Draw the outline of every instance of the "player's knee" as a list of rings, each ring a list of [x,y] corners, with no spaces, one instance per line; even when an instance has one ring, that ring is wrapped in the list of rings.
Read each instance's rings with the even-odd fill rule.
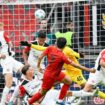
[[[66,75],[65,80],[66,84],[70,85],[72,82],[72,80],[68,77]]]
[[[92,91],[93,86],[89,84],[86,84],[83,90],[86,91],[90,92],[91,91]]]
[[[5,86],[9,88],[12,86],[13,79],[11,73],[10,75],[6,75],[5,78]]]
[[[9,88],[11,88],[12,84],[13,83],[8,82],[10,83],[6,82],[8,83],[5,83],[5,86]]]

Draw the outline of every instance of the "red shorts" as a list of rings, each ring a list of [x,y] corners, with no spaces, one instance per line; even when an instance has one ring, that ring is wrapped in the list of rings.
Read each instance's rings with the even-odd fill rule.
[[[51,74],[46,75],[46,73],[43,78],[42,89],[47,90],[51,89],[55,82],[60,81],[61,81],[65,78],[65,74],[62,72],[55,78],[56,77],[51,77]]]

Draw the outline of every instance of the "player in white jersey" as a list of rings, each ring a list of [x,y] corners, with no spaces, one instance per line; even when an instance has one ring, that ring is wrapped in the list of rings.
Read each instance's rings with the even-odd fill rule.
[[[0,23],[0,63],[3,69],[3,72],[5,80],[5,87],[4,87],[1,99],[1,101],[0,105],[5,105],[6,97],[9,91],[11,86],[12,86],[13,76],[12,77],[13,70],[16,72],[20,70],[21,70],[21,69],[23,66],[23,64],[15,60],[12,56],[12,51],[10,50],[12,47],[12,43],[6,33],[3,29],[4,25],[1,21]]]
[[[42,52],[43,51],[39,51],[34,49],[30,47],[26,47],[23,51],[23,57],[25,64],[30,64],[32,68],[33,67],[35,70],[35,74],[39,77],[37,78],[42,78],[42,73],[39,72],[37,68],[36,62],[38,61],[38,57]],[[39,45],[47,47],[49,45],[45,42],[46,40],[46,34],[40,31],[38,35],[38,36],[37,40],[33,41],[32,44]],[[42,69],[45,69],[44,59],[41,64]],[[43,72],[42,70],[41,72]]]
[[[23,98],[23,104],[25,104],[26,97],[28,97],[33,96],[38,90],[39,92],[40,86],[41,88],[42,81],[36,78],[32,78],[34,77],[34,69],[29,65],[25,65],[22,69],[22,74],[24,74],[24,80],[22,82],[19,86],[17,86],[18,93],[16,94],[14,98],[12,98],[8,105],[13,105],[15,98],[17,98],[17,96],[21,96],[19,97]],[[55,104],[60,92],[61,91],[57,90],[51,89],[53,90],[50,90],[42,100],[39,101],[41,101],[41,105],[54,105]]]
[[[105,78],[104,80],[105,76],[105,49],[103,49],[100,53],[95,62],[95,67],[93,67],[97,70],[96,71],[95,73],[90,73],[89,76],[88,81],[87,81],[85,86],[83,90],[86,92],[92,92],[94,87],[95,87],[99,84],[102,84],[100,85],[104,84],[105,86]],[[98,97],[105,99],[105,93],[104,93],[100,91],[98,91],[97,94]],[[79,95],[80,97],[81,93],[78,93],[78,97]],[[84,93],[82,93],[83,96],[86,94]],[[77,93],[76,94],[77,96]]]
[[[105,49],[103,49],[100,53],[96,60],[95,65],[96,72],[93,74],[94,73],[90,73],[89,78],[84,88],[85,91],[92,91],[93,86],[97,86],[99,84],[104,84],[105,86]],[[105,94],[103,92],[99,91],[98,93],[98,97],[105,99]]]

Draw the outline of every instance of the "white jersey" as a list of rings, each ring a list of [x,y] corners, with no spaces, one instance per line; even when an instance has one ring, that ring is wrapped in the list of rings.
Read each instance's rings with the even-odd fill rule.
[[[96,72],[94,73],[90,73],[89,78],[87,82],[87,83],[92,85],[103,84],[105,85],[105,78],[104,80],[105,76],[105,68],[101,66],[100,65],[100,60],[101,58],[104,62],[105,60],[105,49],[103,50],[102,50],[96,60],[95,65]]]
[[[28,63],[36,70],[37,70],[37,64],[39,55],[43,52],[41,51],[39,51],[32,48],[30,48],[28,59]],[[41,66],[44,70],[45,68],[44,61],[42,59]],[[38,45],[38,41],[33,41],[32,44]],[[45,43],[43,46],[47,47],[49,45]]]
[[[40,90],[38,89],[42,89],[41,88],[42,81],[36,80],[38,79],[33,79],[32,81],[24,80],[24,83],[23,81],[22,85],[25,89],[27,94],[30,96],[32,96]],[[55,105],[56,102],[59,96],[60,92],[60,90],[56,90],[52,89],[48,91],[43,100],[41,103],[41,105]],[[27,98],[27,95],[26,96]]]
[[[22,84],[21,84],[25,89],[29,96],[31,96],[35,94],[37,91],[38,93],[38,91],[41,87],[42,81],[35,79],[31,80],[33,81],[25,80],[23,80]]]
[[[12,74],[14,70],[16,72],[19,70],[23,67],[23,64],[14,59],[13,57],[9,55],[9,51],[10,53],[9,49],[8,44],[10,41],[9,37],[7,35],[4,31],[0,31],[0,54],[5,54],[6,56],[6,58],[4,59],[0,59],[0,63],[3,69],[3,74],[10,73]]]
[[[37,69],[37,64],[39,55],[43,52],[41,51],[36,50],[32,48],[31,48],[29,53],[28,62],[34,69]],[[45,67],[43,62],[44,62],[42,59],[41,66],[44,70]]]
[[[7,40],[9,39],[7,39],[9,37],[5,36],[4,31],[0,31],[0,45],[1,43],[0,48],[0,53],[7,55],[8,55],[8,46],[7,42],[9,42]],[[7,37],[7,38],[6,38],[6,37]]]
[[[104,59],[105,55],[105,49],[101,51],[95,62],[95,69],[99,71],[102,70],[104,72],[105,72],[105,68],[99,65],[100,61],[100,59]]]
[[[41,103],[41,105],[55,105],[57,100],[58,100],[60,92],[60,90],[50,89],[46,94],[44,98]],[[40,88],[41,90],[41,86],[42,82],[34,79],[34,80],[29,82],[24,85],[25,88],[27,93],[28,93],[28,95],[32,96],[33,95],[39,91]],[[28,96],[29,97],[30,96],[24,95],[26,96],[22,99],[26,100]],[[68,103],[70,100],[64,100]],[[26,97],[26,98],[25,99],[25,97]],[[66,105],[66,104],[65,103],[65,105]]]

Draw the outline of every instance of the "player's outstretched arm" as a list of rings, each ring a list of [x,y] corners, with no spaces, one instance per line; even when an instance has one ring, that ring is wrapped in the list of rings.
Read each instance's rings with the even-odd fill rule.
[[[73,62],[71,62],[71,65],[75,67],[83,70],[86,71],[93,73],[95,73],[96,70],[93,68],[88,68],[79,64],[77,64]]]
[[[33,44],[31,44],[26,41],[21,41],[20,44],[22,46],[27,46],[40,51],[44,51],[47,47],[42,46]]]
[[[31,47],[31,44],[26,41],[20,41],[20,45],[22,46],[26,46]]]
[[[47,47],[42,46],[38,45],[31,44],[31,48],[33,48],[40,51],[44,51]]]

